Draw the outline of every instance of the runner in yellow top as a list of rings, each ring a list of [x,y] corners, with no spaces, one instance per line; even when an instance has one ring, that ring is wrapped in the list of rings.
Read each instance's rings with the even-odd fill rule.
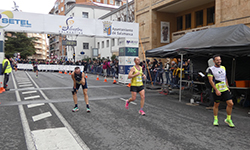
[[[213,89],[214,106],[213,110],[214,114],[214,121],[213,125],[216,126],[218,126],[219,125],[218,120],[218,116],[217,118],[218,112],[218,108],[221,100],[222,100],[226,101],[227,105],[226,111],[227,113],[227,119],[225,119],[225,123],[227,123],[231,128],[235,127],[231,119],[231,115],[233,106],[234,104],[232,100],[232,96],[231,96],[228,84],[228,81],[226,77],[226,70],[224,66],[221,66],[221,57],[218,55],[216,55],[212,57],[215,65],[211,67],[209,67],[208,74],[208,76],[207,74],[210,83]]]
[[[143,74],[142,69],[142,68],[143,67],[139,66],[140,62],[140,59],[138,57],[134,59],[135,65],[130,70],[128,77],[130,79],[132,78],[131,82],[131,86],[130,89],[132,97],[126,101],[125,107],[126,109],[130,108],[128,107],[130,102],[135,100],[136,98],[136,94],[139,93],[141,98],[141,110],[140,108],[139,112],[141,115],[145,115],[145,111],[144,113],[143,108],[145,100],[145,91],[143,86],[142,77],[143,76],[145,80],[146,78],[147,77]]]

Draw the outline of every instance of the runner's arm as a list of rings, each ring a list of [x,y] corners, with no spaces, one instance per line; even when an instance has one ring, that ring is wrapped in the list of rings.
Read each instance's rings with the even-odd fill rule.
[[[71,75],[71,77],[74,83],[73,84],[75,89],[76,87],[76,81],[74,77],[74,71]]]
[[[226,84],[228,88],[229,92],[230,91],[228,81],[227,77],[226,80]]]
[[[85,85],[85,75],[83,71],[82,73],[82,77],[81,84],[84,85]]]
[[[215,85],[213,81],[213,77],[212,76],[208,76],[209,82],[212,87],[215,91],[218,90]]]
[[[214,82],[213,81],[213,76],[208,76],[209,82],[212,87],[215,91],[215,93],[218,97],[219,95],[220,97],[221,93],[216,87]]]
[[[133,69],[132,67],[129,73],[128,78],[129,79],[134,78],[136,76],[140,74],[140,72],[136,73],[138,74],[133,74],[135,71],[134,67]]]
[[[142,76],[145,80],[146,79],[146,75],[143,73],[142,72]]]

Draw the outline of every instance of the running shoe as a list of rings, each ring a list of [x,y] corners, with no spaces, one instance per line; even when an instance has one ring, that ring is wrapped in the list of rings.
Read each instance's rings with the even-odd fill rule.
[[[72,109],[72,112],[76,112],[80,110],[79,109],[78,107],[74,107],[76,108]]]
[[[88,113],[91,112],[91,111],[88,107],[87,110]]]
[[[35,77],[38,78],[38,76]]]
[[[129,109],[129,105],[128,100],[126,100],[125,107],[127,109]]]
[[[145,112],[143,110],[139,110],[139,115],[140,113],[143,117],[145,114]]]
[[[218,120],[216,119],[214,119],[213,125],[215,126],[219,126]]]
[[[225,119],[225,123],[226,123],[230,126],[228,127],[234,128],[235,126],[232,121],[233,120],[229,119],[231,120]]]

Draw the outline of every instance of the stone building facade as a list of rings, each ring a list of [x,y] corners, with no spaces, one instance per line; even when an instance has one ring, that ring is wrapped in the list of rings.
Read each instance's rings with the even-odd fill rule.
[[[135,0],[135,22],[139,23],[139,33],[144,50],[148,50],[162,46],[170,43],[176,40],[184,35],[188,32],[192,32],[209,28],[227,26],[238,24],[244,24],[250,27],[250,16],[248,12],[250,11],[250,0]],[[162,42],[162,38],[165,33],[168,33],[169,37],[165,36],[169,38],[168,42]],[[168,31],[164,33],[162,24],[168,24]],[[143,59],[143,54],[141,46],[139,58]]]

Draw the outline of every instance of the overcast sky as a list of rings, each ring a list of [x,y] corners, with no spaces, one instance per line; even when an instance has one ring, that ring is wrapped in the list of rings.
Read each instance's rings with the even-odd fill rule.
[[[41,13],[44,14],[48,14],[49,12],[53,7],[56,0],[14,0],[16,3],[18,7],[19,5],[19,10],[22,10],[22,12]],[[13,10],[14,5],[13,0],[0,0],[0,9],[3,10]]]

